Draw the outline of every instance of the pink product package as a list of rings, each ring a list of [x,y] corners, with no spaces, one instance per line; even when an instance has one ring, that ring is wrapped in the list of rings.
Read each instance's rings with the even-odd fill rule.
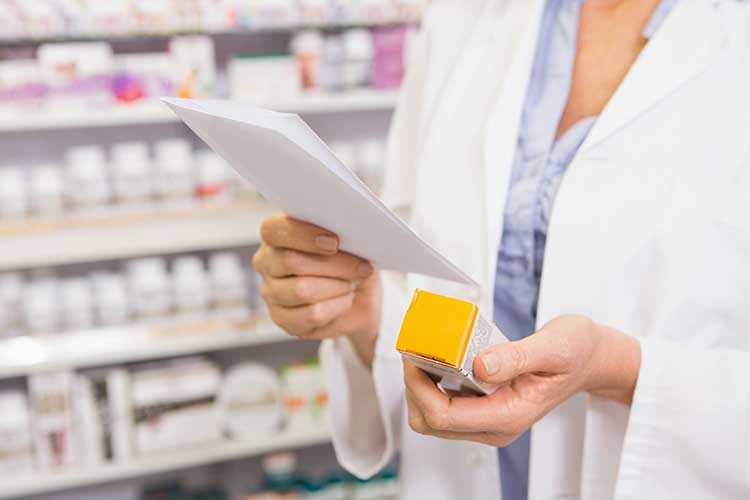
[[[396,88],[400,86],[404,75],[404,52],[408,31],[408,26],[378,28],[373,30],[374,59],[372,67],[371,86],[379,89]]]
[[[36,104],[40,104],[46,96],[48,90],[47,86],[43,83],[39,74],[38,68],[35,60],[10,60],[0,62],[0,106]]]

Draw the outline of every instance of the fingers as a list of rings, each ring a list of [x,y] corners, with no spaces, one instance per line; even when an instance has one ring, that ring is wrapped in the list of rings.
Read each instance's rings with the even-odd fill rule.
[[[271,247],[263,244],[253,259],[253,265],[260,274],[278,278],[293,276],[318,276],[350,281],[364,279],[372,275],[374,271],[373,266],[366,261],[350,254],[341,252],[331,255],[324,255],[308,253],[287,249]]]
[[[489,431],[498,427],[499,418],[492,427],[487,427],[487,422],[468,422],[461,419],[456,419],[457,412],[465,411],[463,403],[473,403],[485,398],[449,397],[441,392],[426,374],[406,360],[404,366],[405,379],[407,383],[405,394],[408,412],[408,422],[411,429],[420,434],[433,436],[445,439],[455,440],[472,441],[498,447],[506,446],[517,438],[518,434],[504,432],[500,430]]]
[[[491,430],[511,435],[524,431],[525,416],[518,415],[513,406],[508,402],[515,397],[510,388],[501,388],[491,396],[477,397],[451,397],[441,392],[427,374],[406,360],[404,366],[404,376],[407,393],[411,395],[414,405],[421,410],[427,427],[433,431],[472,432],[486,432]]]
[[[560,353],[562,346],[560,340],[554,335],[534,334],[520,341],[503,343],[491,346],[475,358],[473,365],[473,374],[481,381],[492,384],[501,384],[506,383],[526,373],[556,373],[566,368]]]
[[[339,243],[338,238],[334,233],[314,225],[293,219],[284,215],[270,216],[262,222],[260,231],[262,240],[269,246],[297,250],[310,253],[329,255],[337,253]]]
[[[273,304],[269,306],[269,313],[273,321],[288,333],[294,336],[305,338],[317,338],[316,331],[326,326],[351,308],[353,303],[353,294],[349,293],[345,295],[299,307],[286,307]]]
[[[319,277],[290,277],[281,279],[273,278],[264,279],[260,287],[260,294],[266,303],[289,307],[308,305],[345,295],[355,291],[358,282]]]

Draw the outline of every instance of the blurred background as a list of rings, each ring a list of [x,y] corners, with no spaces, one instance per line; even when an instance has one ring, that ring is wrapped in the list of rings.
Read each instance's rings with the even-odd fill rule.
[[[275,210],[248,184],[239,178],[157,99],[164,96],[227,98],[300,114],[350,168],[377,193],[385,154],[385,137],[423,6],[419,0],[0,0],[0,399],[0,499],[167,500],[194,499],[394,499],[399,485],[392,468],[370,481],[356,481],[336,466],[325,421],[327,397],[316,358],[317,342],[292,341],[269,322],[260,301],[251,262],[261,220]]]

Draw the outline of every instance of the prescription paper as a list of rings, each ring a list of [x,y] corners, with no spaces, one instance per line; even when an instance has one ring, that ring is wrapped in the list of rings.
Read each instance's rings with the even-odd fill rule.
[[[266,198],[289,216],[326,228],[340,236],[340,249],[368,260],[381,269],[421,274],[468,284],[476,284],[472,279],[418,236],[394,213],[385,206],[332,152],[298,115],[273,111],[242,103],[228,101],[164,98],[164,102],[203,140]]]

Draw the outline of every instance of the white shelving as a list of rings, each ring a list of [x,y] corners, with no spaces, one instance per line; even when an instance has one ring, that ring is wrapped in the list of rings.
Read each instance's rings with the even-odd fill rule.
[[[225,442],[166,453],[153,456],[135,459],[131,462],[113,463],[90,469],[63,471],[56,473],[38,473],[32,476],[10,480],[4,480],[0,492],[0,499],[16,499],[20,497],[145,476],[254,456],[278,450],[308,447],[330,442],[329,432],[325,429],[315,429],[310,431],[296,433],[284,432],[260,442]]]
[[[127,327],[95,330],[38,337],[23,336],[0,341],[0,379],[24,376],[41,372],[60,369],[84,368],[155,359],[206,352],[212,352],[288,341],[293,339],[268,322],[264,322],[245,327],[219,323],[193,324],[189,326],[168,326],[156,328],[140,327]]]
[[[261,221],[276,210],[268,203],[250,200],[222,204],[204,204],[184,209],[142,214],[111,214],[94,217],[64,218],[59,221],[29,221],[11,225],[0,225],[0,271],[5,270],[39,267],[126,258],[145,255],[216,249],[256,244],[259,240],[259,229]]]
[[[160,101],[149,101],[130,105],[121,105],[91,109],[82,109],[77,107],[33,110],[32,109],[0,112],[0,132],[11,132],[79,128],[111,127],[138,124],[180,123],[180,120]],[[397,91],[390,90],[386,91],[363,89],[339,93],[308,92],[294,98],[259,102],[247,101],[257,105],[280,111],[303,113],[336,113],[392,109],[396,105]]]

